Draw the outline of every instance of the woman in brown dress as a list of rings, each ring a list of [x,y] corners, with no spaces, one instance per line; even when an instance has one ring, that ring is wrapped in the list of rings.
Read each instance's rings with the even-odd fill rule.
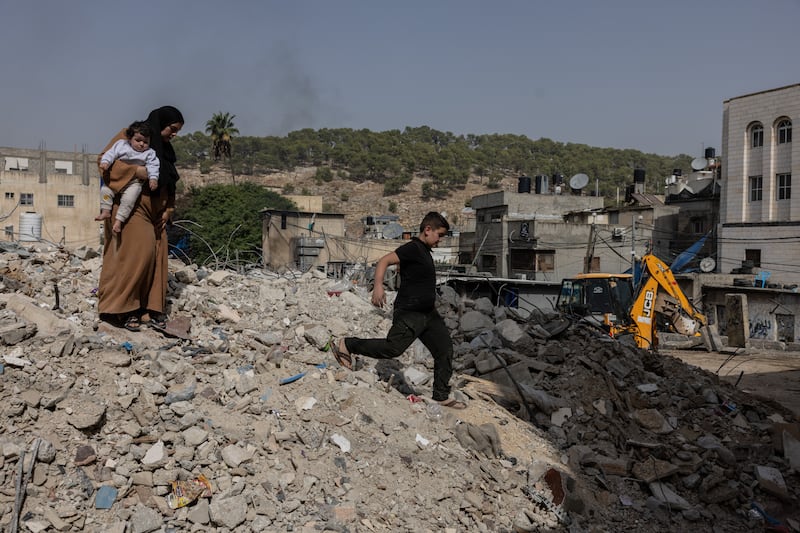
[[[174,211],[176,186],[179,176],[175,167],[176,155],[170,142],[184,126],[184,119],[179,110],[170,105],[151,111],[147,120],[153,132],[150,143],[160,160],[159,186],[154,192],[145,187],[130,217],[119,234],[113,234],[111,221],[115,220],[119,195],[115,199],[110,218],[105,220],[103,260],[98,292],[98,307],[100,318],[136,331],[143,320],[163,328],[165,320],[166,293],[168,282],[168,243],[165,229]],[[117,161],[102,177],[114,191],[120,189],[132,179],[146,179],[146,168]],[[124,137],[124,129],[103,149],[103,153],[118,140]]]

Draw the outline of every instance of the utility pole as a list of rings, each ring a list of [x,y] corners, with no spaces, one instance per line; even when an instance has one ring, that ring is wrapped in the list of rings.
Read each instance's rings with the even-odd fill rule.
[[[591,265],[595,246],[596,234],[596,228],[594,220],[590,227],[589,239],[587,244],[587,248],[583,272],[587,273],[591,272]],[[593,216],[596,218],[596,215]]]

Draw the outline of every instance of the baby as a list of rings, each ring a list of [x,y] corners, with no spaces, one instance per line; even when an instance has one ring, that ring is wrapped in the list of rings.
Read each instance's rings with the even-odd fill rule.
[[[104,174],[117,159],[130,163],[147,167],[149,187],[151,191],[157,190],[158,186],[160,163],[155,151],[149,147],[151,134],[151,129],[148,123],[143,121],[138,121],[131,124],[125,132],[126,138],[118,141],[107,151],[102,154],[99,166]],[[119,205],[112,231],[117,234],[121,232],[123,224],[129,217],[142,189],[142,183],[138,178],[134,177],[121,189],[115,193],[103,180],[101,187],[101,212],[94,220],[104,220],[110,218],[115,194],[121,194]]]

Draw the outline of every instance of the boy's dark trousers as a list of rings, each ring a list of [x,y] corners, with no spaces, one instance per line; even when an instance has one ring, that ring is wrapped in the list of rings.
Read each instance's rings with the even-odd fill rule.
[[[349,337],[345,339],[345,346],[349,352],[377,359],[389,359],[398,357],[418,338],[431,353],[434,359],[434,380],[432,396],[435,401],[442,401],[448,398],[450,391],[449,381],[452,374],[452,343],[448,329],[439,313],[435,309],[427,312],[395,310],[393,317],[393,323],[385,339],[364,339]]]

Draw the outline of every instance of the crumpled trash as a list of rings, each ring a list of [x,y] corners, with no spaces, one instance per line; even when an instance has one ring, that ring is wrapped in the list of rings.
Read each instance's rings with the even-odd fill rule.
[[[201,473],[198,477],[187,481],[177,480],[171,482],[172,492],[166,496],[168,506],[172,509],[177,509],[188,505],[201,497],[210,498],[212,494],[212,488],[209,480]]]
[[[353,288],[353,283],[347,280],[342,280],[331,285],[327,287],[326,293],[329,297],[340,296],[342,292],[346,292]]]

